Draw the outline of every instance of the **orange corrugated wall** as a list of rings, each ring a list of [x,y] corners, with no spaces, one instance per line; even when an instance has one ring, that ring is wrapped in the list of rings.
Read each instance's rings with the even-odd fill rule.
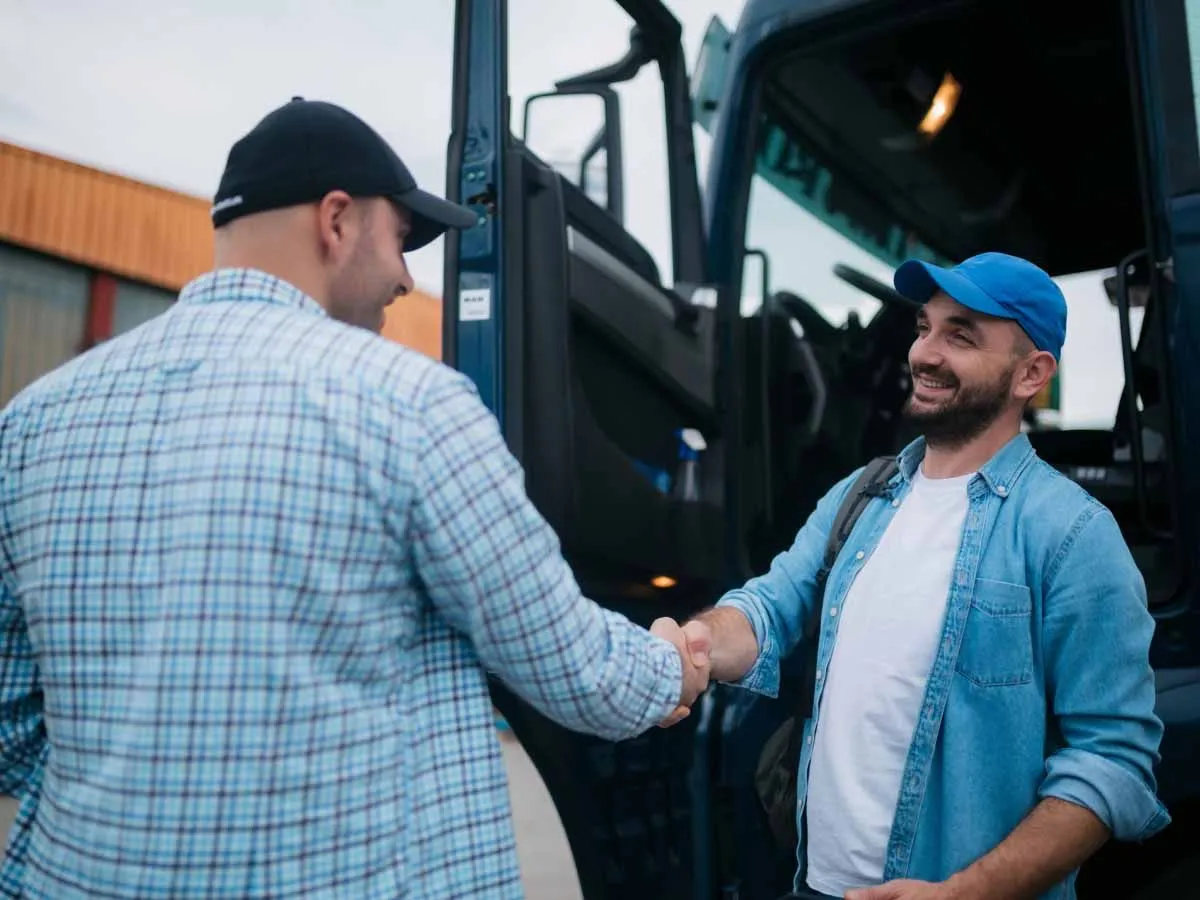
[[[420,291],[415,291],[410,295],[397,299],[385,312],[385,323],[382,332],[383,336],[415,349],[435,359],[441,359],[442,303],[440,299]]]
[[[55,256],[92,268],[174,291],[212,265],[213,239],[208,200],[77,164],[0,141],[0,240]],[[421,291],[399,300],[388,309],[383,335],[439,359],[441,339],[441,301]]]
[[[173,290],[212,265],[213,240],[207,201],[0,142],[0,239],[107,272]]]

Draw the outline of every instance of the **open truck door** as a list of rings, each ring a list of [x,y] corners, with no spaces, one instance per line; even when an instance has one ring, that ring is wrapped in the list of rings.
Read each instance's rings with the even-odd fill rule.
[[[645,626],[662,614],[682,619],[715,600],[725,584],[723,439],[714,395],[714,311],[693,301],[705,279],[702,222],[680,25],[658,0],[620,0],[631,25],[626,53],[604,68],[562,81],[521,109],[509,109],[507,46],[508,4],[503,0],[458,0],[447,196],[475,210],[478,224],[446,239],[443,359],[473,379],[525,471],[528,494],[556,532],[585,595]],[[709,897],[704,710],[698,708],[680,725],[616,744],[568,732],[536,713],[496,681],[493,698],[540,772],[556,804],[587,900]],[[666,286],[653,257],[622,225],[621,129],[613,87],[645,70],[660,73],[663,91],[674,286]],[[579,136],[584,150],[562,171],[534,153],[513,127],[527,127],[538,105],[581,95],[593,100],[603,115]]]

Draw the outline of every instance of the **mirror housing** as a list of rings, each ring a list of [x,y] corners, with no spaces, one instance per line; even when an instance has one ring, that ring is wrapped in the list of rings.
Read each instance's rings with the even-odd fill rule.
[[[556,90],[531,95],[524,104],[521,140],[533,149],[530,140],[531,109],[539,103],[544,107],[549,99],[561,103],[565,100],[577,109],[582,105],[584,97],[596,97],[601,101],[602,117],[599,125],[579,152],[579,158],[561,161],[562,165],[569,167],[573,172],[559,171],[571,180],[595,202],[610,213],[618,223],[624,224],[623,185],[623,153],[619,97],[613,89],[605,85],[560,85]],[[553,161],[535,149],[544,160],[553,165]],[[602,189],[602,196],[597,198],[597,188]],[[603,163],[597,162],[603,152]]]
[[[725,92],[732,35],[719,16],[714,15],[709,22],[698,54],[690,87],[692,96],[694,120],[703,130],[711,135],[713,131],[712,123],[718,112],[720,102]]]

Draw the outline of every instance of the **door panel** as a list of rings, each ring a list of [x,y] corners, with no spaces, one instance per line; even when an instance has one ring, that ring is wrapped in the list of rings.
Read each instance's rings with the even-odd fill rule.
[[[501,0],[458,0],[453,125],[448,172],[448,195],[475,208],[482,219],[476,228],[447,237],[445,360],[474,379],[524,469],[529,496],[560,537],[563,551],[586,595],[646,626],[657,616],[685,617],[713,600],[721,588],[723,504],[722,438],[713,399],[711,311],[696,309],[664,285],[652,256],[610,214],[509,134],[501,101],[508,93],[505,54],[506,3]],[[587,899],[708,897],[707,744],[714,733],[698,713],[679,726],[616,743],[574,734],[550,722],[494,681],[493,698],[541,773],[558,808]],[[699,500],[674,499],[654,474],[675,475],[681,428],[701,430],[708,445],[701,458]],[[671,181],[695,184],[694,164],[688,155]],[[678,582],[669,590],[651,586],[660,574]],[[700,234],[698,217],[686,230]]]

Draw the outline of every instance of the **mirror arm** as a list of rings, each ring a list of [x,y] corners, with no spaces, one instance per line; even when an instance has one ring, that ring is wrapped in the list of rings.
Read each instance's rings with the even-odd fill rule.
[[[613,64],[561,80],[554,84],[559,91],[569,91],[573,89],[586,89],[590,90],[632,80],[645,65],[653,60],[654,56],[643,37],[640,27],[634,26],[630,34],[629,47],[624,57]]]

